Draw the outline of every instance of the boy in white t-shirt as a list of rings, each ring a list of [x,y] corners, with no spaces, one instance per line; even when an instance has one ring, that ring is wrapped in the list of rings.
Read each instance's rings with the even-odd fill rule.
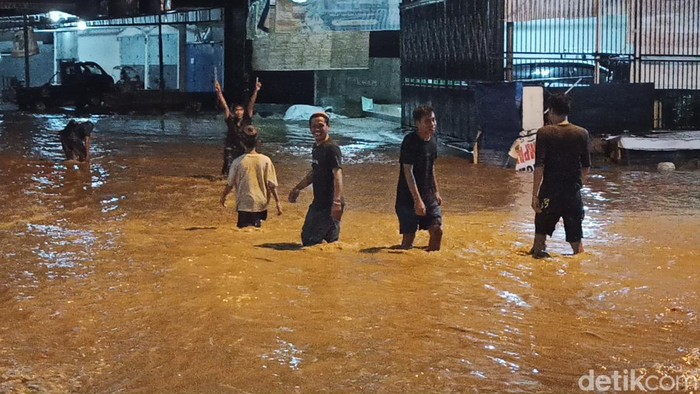
[[[235,159],[231,164],[227,182],[220,201],[224,208],[227,196],[234,187],[236,191],[236,209],[238,213],[237,227],[241,228],[249,226],[261,227],[262,221],[267,220],[267,210],[270,198],[274,196],[278,216],[282,214],[282,210],[277,190],[278,184],[274,165],[268,156],[258,153],[256,149],[259,134],[257,129],[253,126],[247,126],[244,131],[243,144],[245,148],[245,154]]]

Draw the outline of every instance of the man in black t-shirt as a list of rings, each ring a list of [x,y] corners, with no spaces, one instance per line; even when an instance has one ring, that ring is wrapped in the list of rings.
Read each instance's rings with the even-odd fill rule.
[[[82,162],[89,162],[90,158],[90,152],[91,134],[94,127],[93,123],[89,121],[82,122],[78,122],[74,120],[70,120],[66,127],[59,132],[60,141],[67,160],[76,160]]]
[[[530,252],[536,258],[548,257],[546,250],[546,236],[552,234],[558,221],[563,218],[566,235],[566,241],[570,243],[574,254],[581,253],[584,249],[581,241],[583,236],[582,225],[584,210],[580,192],[590,167],[588,131],[567,121],[570,110],[570,100],[568,96],[559,94],[550,97],[548,114],[549,124],[538,130],[535,151],[536,158],[533,185],[532,207],[535,212],[535,234],[533,246]]]
[[[254,107],[257,97],[258,92],[262,86],[256,77],[256,83],[254,91],[250,98],[247,109],[244,109],[242,105],[237,104],[233,105],[234,110],[232,114],[222,92],[221,85],[215,81],[215,89],[219,105],[224,109],[225,121],[227,125],[227,132],[224,153],[224,159],[221,174],[223,177],[227,177],[229,172],[230,166],[234,159],[242,155],[246,151],[243,145],[244,131],[247,126],[251,125],[254,112]]]
[[[309,120],[310,130],[314,137],[315,142],[312,153],[312,170],[290,191],[289,202],[295,203],[301,190],[313,183],[313,201],[307,212],[301,235],[303,245],[307,246],[321,243],[325,240],[330,243],[339,240],[340,222],[345,204],[343,194],[342,156],[339,146],[329,137],[330,123],[329,116],[323,112],[312,114]]]
[[[441,208],[442,200],[438,190],[434,167],[435,160],[437,159],[436,120],[433,108],[429,106],[418,106],[412,114],[418,130],[405,135],[401,146],[400,159],[400,169],[395,208],[399,220],[400,232],[403,236],[401,245],[402,249],[412,249],[417,229],[428,230],[430,237],[427,251],[436,251],[440,250],[442,235],[442,215]]]

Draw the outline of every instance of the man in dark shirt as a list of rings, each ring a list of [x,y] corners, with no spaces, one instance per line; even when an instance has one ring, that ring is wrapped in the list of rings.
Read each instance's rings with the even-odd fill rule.
[[[412,249],[417,229],[428,230],[430,237],[427,251],[436,251],[440,249],[442,236],[442,215],[441,208],[442,200],[439,194],[435,175],[434,164],[437,157],[436,126],[436,119],[432,106],[419,106],[414,110],[413,115],[417,130],[406,135],[402,141],[400,156],[400,169],[395,208],[399,220],[400,232],[403,235],[401,249]]]
[[[301,235],[303,245],[307,246],[321,243],[325,241],[330,243],[339,240],[340,222],[345,204],[343,194],[342,155],[339,146],[329,137],[330,123],[329,116],[323,112],[312,114],[309,120],[310,130],[314,137],[315,142],[312,153],[312,170],[290,191],[289,202],[295,203],[301,190],[313,183],[313,201],[307,212]]]
[[[90,152],[91,134],[94,127],[93,123],[89,121],[82,122],[78,122],[74,120],[70,120],[66,127],[59,132],[60,141],[67,160],[76,160],[82,162],[89,162],[90,158]]]
[[[215,89],[219,105],[224,109],[225,121],[227,125],[227,132],[224,153],[224,159],[221,174],[223,177],[227,177],[229,172],[230,166],[234,159],[240,156],[245,152],[245,148],[242,143],[244,136],[244,131],[247,126],[251,125],[254,112],[254,108],[258,92],[262,86],[256,77],[256,83],[254,91],[250,98],[247,109],[244,109],[242,105],[236,104],[233,107],[235,112],[232,113],[222,93],[221,85],[215,81]]]
[[[532,207],[536,213],[535,220],[535,236],[531,254],[537,258],[547,257],[546,248],[546,236],[552,234],[559,219],[563,218],[566,235],[566,241],[570,243],[574,254],[581,253],[584,249],[581,241],[583,236],[582,225],[584,210],[580,191],[590,170],[590,160],[588,131],[567,121],[570,110],[570,98],[560,93],[550,97],[548,108],[549,124],[538,130],[535,150],[536,158],[533,185]]]

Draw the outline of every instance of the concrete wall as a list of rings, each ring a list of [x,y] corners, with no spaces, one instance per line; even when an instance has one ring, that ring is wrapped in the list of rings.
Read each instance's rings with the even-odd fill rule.
[[[54,74],[54,55],[53,44],[44,44],[38,41],[39,50],[39,54],[29,57],[30,78],[31,86],[40,86],[48,82]],[[15,58],[10,56],[3,55],[0,64],[0,88],[6,89],[10,79],[14,77],[24,82],[25,76],[25,68],[24,57]],[[0,53],[9,54],[12,49],[12,41],[2,41],[0,44]]]
[[[369,58],[369,69],[362,70],[316,71],[316,105],[331,106],[339,113],[347,112],[353,116],[359,108],[361,112],[361,96],[371,98],[377,103],[401,103],[400,72],[400,58]]]

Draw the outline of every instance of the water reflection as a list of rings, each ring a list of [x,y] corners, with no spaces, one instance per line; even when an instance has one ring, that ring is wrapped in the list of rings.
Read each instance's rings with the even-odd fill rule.
[[[275,363],[281,366],[285,366],[292,370],[298,370],[300,367],[303,360],[301,356],[303,352],[297,348],[294,344],[283,340],[277,337],[277,347],[270,353],[261,355],[263,362],[262,368],[268,368],[270,362]]]
[[[46,268],[45,274],[48,279],[75,277],[84,277],[90,273],[93,255],[92,250],[96,245],[98,239],[92,231],[72,230],[56,225],[42,225],[29,223],[26,232],[15,233],[16,237],[37,239],[37,243],[32,249],[32,253],[36,255],[40,264]]]

